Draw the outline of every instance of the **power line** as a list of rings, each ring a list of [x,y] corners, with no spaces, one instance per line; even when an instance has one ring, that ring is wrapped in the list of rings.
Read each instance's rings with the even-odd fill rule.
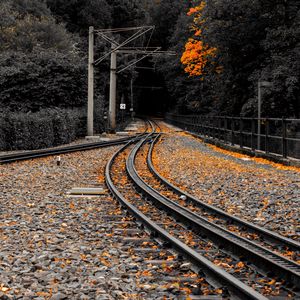
[[[155,90],[162,89],[165,87],[155,86],[140,86],[134,85],[133,87],[141,89],[150,89],[154,90],[157,89]]]
[[[136,32],[123,42],[122,43],[118,43],[117,41],[103,33],[104,32],[113,33],[118,32],[120,31],[115,31],[112,29],[96,31],[95,32],[101,37],[105,40],[110,40],[111,44],[115,46],[109,52],[105,54],[94,62],[95,66],[101,62],[113,52],[114,52],[120,49],[136,39],[150,31],[153,31],[155,27],[153,26],[142,26],[144,27],[140,27],[128,28],[128,31],[134,30],[138,30]],[[126,32],[125,28],[122,28],[123,33],[125,30]]]
[[[148,29],[146,28],[150,29],[154,27],[155,26],[141,26],[137,27],[134,27],[120,28],[106,29],[102,29],[94,30],[95,33],[116,33],[120,32],[133,31],[143,29]]]
[[[135,66],[135,69],[140,69],[151,70],[155,70],[155,68],[149,67],[145,67],[139,66],[141,67]]]

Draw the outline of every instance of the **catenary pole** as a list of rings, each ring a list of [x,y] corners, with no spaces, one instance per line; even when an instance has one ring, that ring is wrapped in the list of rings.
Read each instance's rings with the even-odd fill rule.
[[[88,69],[88,103],[87,122],[87,135],[89,136],[93,136],[94,132],[94,80],[94,27],[90,26],[92,27],[89,27],[89,48]]]
[[[112,44],[111,60],[110,77],[110,88],[109,107],[109,130],[113,133],[115,132],[116,128],[116,85],[117,59],[117,55],[116,51],[113,51],[115,46]]]

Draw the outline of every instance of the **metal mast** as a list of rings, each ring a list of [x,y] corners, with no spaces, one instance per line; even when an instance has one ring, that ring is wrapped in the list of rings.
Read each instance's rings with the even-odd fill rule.
[[[88,135],[93,137],[93,120],[94,98],[94,66],[96,66],[108,57],[111,56],[110,79],[109,113],[109,128],[112,133],[114,133],[116,129],[116,90],[117,74],[118,74],[132,67],[140,61],[149,56],[164,54],[173,55],[176,53],[168,51],[161,51],[161,47],[148,47],[155,27],[153,26],[141,26],[139,27],[119,28],[94,30],[94,28],[90,26],[89,43],[89,77],[88,100]],[[111,49],[99,58],[94,61],[94,34],[100,37],[107,42],[111,44]],[[123,67],[121,70],[117,70],[117,53],[124,54],[132,54],[139,57],[129,62],[127,66]],[[150,31],[150,37],[148,41],[148,45],[145,47],[125,47],[139,38],[147,34]],[[115,34],[120,34],[125,32],[133,32],[131,36],[124,41],[120,42],[112,36]]]

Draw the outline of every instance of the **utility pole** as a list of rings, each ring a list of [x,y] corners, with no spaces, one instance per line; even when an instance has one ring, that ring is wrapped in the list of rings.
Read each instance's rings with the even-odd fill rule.
[[[175,55],[175,52],[165,51],[161,51],[159,47],[149,47],[149,43],[155,26],[141,26],[139,27],[104,29],[96,30],[92,27],[89,28],[89,46],[88,91],[88,119],[87,117],[88,136],[93,136],[94,132],[93,123],[94,97],[94,68],[108,57],[111,56],[110,79],[109,111],[109,131],[115,134],[116,126],[116,88],[117,74],[118,74],[132,67],[142,60],[149,56],[165,54],[170,55]],[[105,41],[111,44],[111,49],[107,52],[97,59],[94,59],[94,40],[95,34],[100,37]],[[129,62],[127,66],[123,67],[121,70],[117,70],[117,54],[120,53],[135,56],[139,55],[141,57],[136,58]],[[147,34],[149,32],[151,33],[150,38],[146,47],[130,47],[129,45],[134,41]],[[133,32],[128,38],[123,41],[119,41],[119,38],[114,38],[114,34],[118,35],[126,32]],[[131,108],[133,109],[133,95]]]
[[[94,112],[94,27],[90,26],[92,27],[89,27],[89,48],[88,69],[88,102],[87,123],[87,135],[89,136],[93,136],[94,132],[93,116]]]
[[[117,74],[116,76],[117,68],[117,55],[115,51],[113,51],[115,47],[114,47],[113,43],[111,47],[112,48],[111,57],[110,79],[110,86],[109,107],[109,129],[111,133],[115,133],[116,127],[116,86]]]

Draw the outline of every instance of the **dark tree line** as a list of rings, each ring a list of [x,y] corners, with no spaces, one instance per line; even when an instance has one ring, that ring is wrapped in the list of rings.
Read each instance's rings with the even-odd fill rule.
[[[146,23],[146,7],[141,1],[117,0],[112,1],[100,0],[2,0],[0,4],[0,110],[8,109],[12,111],[33,112],[49,107],[80,107],[85,105],[87,90],[87,47],[88,27],[93,26],[97,28],[109,28],[133,26]],[[96,76],[97,86],[97,98],[101,103],[107,84],[109,63],[105,62],[97,72]],[[96,44],[96,55],[101,55],[109,46],[98,40]],[[120,80],[122,89],[122,76]],[[120,64],[124,63],[121,58]]]
[[[212,63],[221,67],[222,72],[216,72],[208,69],[204,76],[189,76],[180,61],[187,42],[194,34],[191,30],[194,20],[194,15],[186,15],[190,8],[198,5],[203,1],[195,0],[63,0],[2,0],[0,4],[0,108],[26,112],[48,107],[81,107],[85,105],[87,76],[87,37],[88,27],[92,25],[96,28],[110,28],[152,24],[156,26],[151,45],[162,46],[163,50],[172,50],[176,52],[176,56],[164,56],[153,59],[153,64],[162,77],[169,96],[167,108],[186,113],[237,115],[255,116],[257,109],[257,81],[262,80],[273,82],[273,86],[264,90],[263,101],[263,115],[271,117],[280,116],[300,117],[299,83],[300,73],[300,26],[299,0],[211,0],[207,2],[202,13],[205,21],[201,28],[203,42],[217,49],[217,54]],[[108,88],[109,63],[107,60],[97,71],[96,78],[98,106],[103,108]],[[134,75],[126,72],[119,77],[119,96],[128,94],[130,76]],[[96,47],[97,55],[108,49],[109,46],[98,39]],[[129,58],[123,57],[118,62],[122,67]]]
[[[207,114],[236,115],[255,116],[257,112],[257,80],[271,81],[273,86],[264,90],[262,110],[264,116],[273,117],[287,116],[300,118],[300,92],[299,88],[300,72],[300,2],[296,0],[279,0],[275,1],[267,0],[222,0],[209,0],[206,4],[202,14],[204,23],[199,27],[202,31],[202,40],[213,47],[217,47],[217,55],[214,59],[214,63],[222,67],[222,73],[207,72],[205,76],[199,77],[188,77],[179,61],[184,50],[185,44],[193,34],[190,30],[195,15],[186,16],[188,4],[194,7],[204,1],[190,1],[187,5],[184,1],[162,1],[154,7],[153,21],[159,24],[167,24],[170,26],[164,26],[164,36],[160,37],[163,44],[176,51],[177,56],[170,59],[161,58],[158,63],[159,69],[164,76],[176,110],[183,113],[195,112]],[[161,11],[173,11],[174,15],[165,15]],[[170,31],[165,29],[170,27]]]

